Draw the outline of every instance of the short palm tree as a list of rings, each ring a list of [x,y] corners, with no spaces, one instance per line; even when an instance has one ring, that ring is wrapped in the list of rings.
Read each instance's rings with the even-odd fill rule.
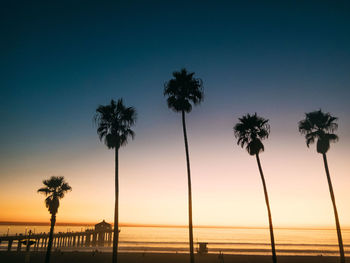
[[[330,176],[326,154],[330,147],[330,142],[334,142],[338,141],[338,136],[333,133],[337,130],[338,126],[336,122],[337,118],[330,115],[330,113],[325,113],[320,110],[311,112],[305,114],[305,119],[299,122],[299,132],[304,135],[305,135],[307,148],[308,146],[316,141],[316,148],[318,153],[322,154],[328,183],[329,189],[334,211],[337,232],[341,263],[345,263],[344,251],[340,225],[338,215],[335,199],[334,193]]]
[[[174,78],[165,83],[164,88],[164,94],[167,98],[167,103],[169,108],[176,112],[181,112],[182,116],[182,121],[186,155],[187,167],[188,184],[189,220],[189,232],[190,254],[190,262],[194,263],[193,236],[192,209],[192,195],[190,165],[188,145],[186,127],[185,117],[185,113],[189,113],[192,109],[192,105],[196,105],[201,103],[204,97],[202,80],[198,78],[194,78],[194,73],[190,73],[185,69],[180,70],[182,71],[172,73]]]
[[[260,152],[264,151],[264,146],[261,140],[267,139],[269,135],[270,131],[270,126],[267,119],[259,117],[256,113],[252,115],[248,114],[240,118],[238,123],[234,127],[234,133],[236,138],[238,139],[237,144],[242,146],[241,147],[245,147],[249,154],[256,157],[257,162],[263,186],[268,215],[270,234],[272,253],[272,259],[274,263],[278,262],[277,261],[275,247],[274,235],[273,228],[272,219],[267,189],[263,172],[260,161],[259,154]]]
[[[56,220],[56,215],[58,211],[59,205],[59,200],[63,198],[65,194],[72,189],[67,182],[66,183],[64,177],[58,177],[52,176],[50,179],[42,181],[45,186],[39,189],[38,188],[38,192],[46,195],[45,204],[49,211],[51,215],[51,224],[49,238],[45,260],[45,263],[49,263],[50,261],[51,250],[53,241],[53,236],[54,228]]]
[[[115,149],[115,199],[114,222],[113,252],[112,259],[112,263],[117,263],[118,259],[118,245],[119,231],[118,227],[119,223],[119,208],[118,210],[119,198],[118,159],[119,148],[126,145],[128,142],[129,137],[134,138],[134,133],[131,127],[136,123],[136,110],[132,107],[127,107],[123,104],[123,100],[119,99],[116,103],[113,99],[108,105],[100,105],[96,110],[95,121],[97,125],[97,132],[100,140],[104,142],[108,149]]]

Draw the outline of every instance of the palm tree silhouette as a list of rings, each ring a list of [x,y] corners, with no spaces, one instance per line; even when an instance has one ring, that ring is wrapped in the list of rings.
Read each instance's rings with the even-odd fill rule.
[[[56,220],[56,215],[58,211],[59,205],[59,199],[62,199],[66,193],[72,189],[67,182],[66,183],[64,177],[58,177],[52,176],[50,179],[42,181],[45,187],[38,189],[38,193],[42,193],[46,195],[45,204],[49,211],[51,215],[51,224],[48,244],[47,251],[45,259],[45,263],[49,263],[50,261],[51,250],[53,241],[53,236],[54,228]]]
[[[192,109],[192,105],[198,105],[202,101],[204,96],[203,91],[203,87],[202,80],[198,78],[194,78],[194,73],[190,73],[185,69],[181,69],[181,71],[172,73],[174,78],[165,83],[164,88],[164,96],[167,96],[167,103],[169,108],[176,112],[181,112],[182,116],[182,120],[186,157],[187,164],[188,186],[189,217],[189,232],[190,254],[190,262],[194,263],[193,236],[192,211],[192,199],[191,180],[190,165],[188,145],[186,127],[185,117],[185,113],[189,113]]]
[[[123,100],[119,99],[117,103],[112,99],[109,105],[101,105],[96,109],[95,122],[97,125],[97,132],[100,140],[103,140],[108,149],[115,149],[115,200],[114,223],[113,251],[112,262],[116,263],[118,259],[118,245],[119,231],[118,227],[119,221],[119,213],[118,209],[119,197],[118,163],[118,154],[119,148],[126,145],[129,137],[134,138],[134,133],[130,128],[136,123],[136,110],[132,107],[127,107],[123,104]]]
[[[260,152],[264,151],[264,146],[262,140],[268,138],[270,131],[270,126],[267,119],[259,117],[256,113],[252,115],[248,114],[240,118],[238,123],[234,127],[234,133],[236,138],[238,139],[237,144],[242,146],[242,149],[246,145],[246,149],[250,155],[255,156],[257,161],[260,174],[263,186],[265,198],[268,214],[270,233],[272,253],[272,259],[274,263],[278,262],[277,261],[275,247],[274,235],[273,228],[271,212],[269,202],[268,194],[259,156]]]
[[[304,135],[305,135],[307,148],[308,146],[316,141],[316,148],[318,153],[322,154],[328,183],[329,189],[334,211],[338,240],[340,255],[341,263],[345,263],[344,251],[340,225],[338,215],[335,199],[334,193],[330,176],[326,154],[330,147],[330,142],[334,142],[338,141],[338,136],[334,132],[338,129],[338,125],[335,121],[338,119],[330,115],[330,113],[325,113],[320,110],[311,112],[305,114],[305,119],[299,122],[299,132]]]

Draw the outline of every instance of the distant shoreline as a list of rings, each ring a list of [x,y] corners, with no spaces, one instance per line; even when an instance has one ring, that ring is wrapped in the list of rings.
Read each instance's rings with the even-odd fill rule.
[[[151,227],[174,228],[186,228],[189,226],[183,225],[172,225],[150,224],[139,224],[121,223],[118,227]],[[7,225],[16,225],[39,226],[50,226],[50,221],[44,222],[36,222],[14,221],[0,221],[0,226]],[[193,228],[208,228],[229,229],[268,229],[268,227],[256,226],[218,226],[198,225]],[[335,230],[335,227],[326,226],[324,227],[311,227],[306,226],[302,227],[273,227],[276,229],[284,229],[305,230]],[[86,222],[56,222],[56,226],[89,226],[93,227],[97,222],[92,223]],[[348,227],[342,227],[342,230],[350,230],[350,226]],[[112,226],[114,224],[111,222]]]

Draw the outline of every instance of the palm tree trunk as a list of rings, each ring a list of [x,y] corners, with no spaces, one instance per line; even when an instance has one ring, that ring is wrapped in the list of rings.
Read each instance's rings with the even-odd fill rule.
[[[114,229],[113,246],[112,263],[117,263],[118,259],[118,248],[119,230],[119,226],[118,228],[119,222],[119,213],[118,209],[119,197],[119,189],[118,170],[118,152],[119,148],[117,146],[115,149],[115,202],[114,221]]]
[[[188,197],[189,207],[189,233],[190,253],[190,262],[193,263],[195,262],[194,259],[193,238],[193,233],[192,214],[192,199],[191,180],[190,167],[189,152],[188,147],[187,136],[185,118],[185,113],[186,112],[182,111],[182,120],[184,137],[186,156],[187,165],[188,183]]]
[[[265,199],[268,212],[269,225],[270,233],[271,244],[272,252],[272,259],[273,263],[276,263],[277,261],[275,247],[275,243],[273,229],[272,219],[270,207],[269,202],[267,189],[263,173],[260,161],[260,159],[258,154],[256,154],[256,157],[263,186],[264,190]]]
[[[345,263],[345,259],[344,252],[342,237],[341,233],[341,229],[336,205],[335,198],[334,194],[331,180],[328,165],[327,158],[325,153],[323,153],[323,156],[324,164],[326,172],[328,184],[334,211],[338,239],[339,248],[340,256],[340,261],[341,263]]]
[[[45,263],[49,263],[50,261],[51,250],[53,241],[53,236],[54,228],[56,220],[56,216],[55,214],[51,214],[51,225],[50,229],[49,238],[47,249],[45,260]]]

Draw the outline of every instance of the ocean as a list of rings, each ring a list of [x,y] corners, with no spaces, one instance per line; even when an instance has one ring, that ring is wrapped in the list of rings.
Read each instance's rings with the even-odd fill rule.
[[[209,253],[240,254],[248,254],[267,255],[271,254],[269,234],[268,228],[199,228],[194,228],[194,235],[195,249],[198,247],[197,242],[207,242]],[[188,253],[188,229],[184,227],[121,227],[119,249],[120,252],[165,253]],[[276,228],[275,231],[276,250],[278,255],[313,255],[338,256],[338,250],[337,235],[335,229],[307,229],[285,228]],[[35,233],[48,232],[49,226],[0,225],[0,235],[7,235],[24,234],[30,230]],[[55,232],[71,232],[82,231],[93,228],[84,226],[55,226]],[[342,232],[345,252],[347,256],[350,256],[350,229],[343,229]],[[81,251],[94,250],[97,248],[64,248],[60,250],[68,251],[77,250]],[[111,251],[111,247],[98,247],[97,249],[101,251]],[[6,250],[8,245],[4,241],[0,246],[0,250]]]

